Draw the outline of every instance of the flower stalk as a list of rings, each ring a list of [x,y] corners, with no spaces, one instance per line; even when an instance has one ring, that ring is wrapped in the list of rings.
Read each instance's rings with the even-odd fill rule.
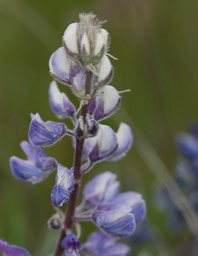
[[[71,230],[72,227],[74,222],[75,209],[76,207],[79,192],[82,176],[81,169],[82,155],[84,142],[84,138],[78,139],[80,138],[76,138],[76,144],[74,156],[74,165],[73,163],[74,169],[74,189],[72,193],[66,210],[63,228],[61,231],[60,235],[54,255],[55,256],[60,256],[62,255],[64,250],[63,249],[61,245],[61,243],[65,236],[67,236],[67,230]],[[86,72],[86,81],[85,90],[86,96],[89,96],[90,90],[92,83],[92,75],[91,71],[87,71],[89,72]],[[81,111],[80,115],[84,118],[83,119],[86,126],[86,116],[88,112],[88,108],[89,102],[88,100],[86,103],[82,105]]]

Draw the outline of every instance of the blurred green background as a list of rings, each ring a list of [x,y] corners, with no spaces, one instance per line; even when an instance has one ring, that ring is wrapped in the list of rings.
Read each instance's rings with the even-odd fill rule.
[[[147,217],[157,228],[164,242],[163,247],[166,252],[174,248],[174,242],[169,237],[164,226],[164,215],[155,210],[151,202],[153,188],[160,179],[166,178],[154,159],[150,159],[150,164],[145,160],[144,149],[147,158],[151,152],[149,147],[154,148],[157,159],[164,162],[169,173],[173,172],[174,166],[178,158],[174,142],[177,132],[185,130],[189,122],[198,120],[197,100],[198,92],[198,33],[198,2],[194,0],[185,1],[177,0],[98,0],[67,0],[48,1],[30,0],[0,0],[0,150],[0,236],[12,243],[22,245],[27,248],[35,255],[46,256],[45,248],[53,248],[53,242],[56,234],[52,232],[47,232],[47,220],[54,213],[49,197],[54,181],[54,175],[50,176],[45,182],[37,185],[26,184],[13,178],[10,172],[9,157],[13,155],[24,157],[18,144],[23,140],[27,140],[27,134],[31,113],[39,112],[44,120],[56,120],[48,105],[48,87],[51,80],[48,70],[48,61],[50,56],[61,44],[61,40],[64,30],[69,24],[78,20],[78,13],[93,11],[100,19],[109,21],[104,25],[111,35],[111,44],[110,53],[120,60],[112,60],[115,70],[115,75],[112,83],[118,90],[131,89],[131,93],[123,94],[122,108],[107,122],[116,129],[121,121],[129,123],[134,127],[134,146],[127,156],[119,162],[113,163],[101,163],[87,176],[85,180],[96,173],[107,170],[115,171],[121,179],[123,190],[137,190],[143,194],[147,202],[148,211]],[[62,164],[71,167],[73,150],[69,139],[64,139],[60,144],[46,150],[49,154],[56,157]],[[163,255],[154,243],[139,251],[151,252],[151,255]],[[94,227],[87,224],[83,229],[83,234]],[[68,88],[61,87],[66,92],[73,97]]]

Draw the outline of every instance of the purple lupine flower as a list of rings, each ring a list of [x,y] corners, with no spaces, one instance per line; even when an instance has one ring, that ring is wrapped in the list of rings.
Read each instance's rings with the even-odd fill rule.
[[[126,154],[130,149],[132,145],[133,141],[133,136],[131,128],[126,124],[125,123],[121,123],[118,130],[116,134],[118,143],[118,146],[115,152],[110,156],[109,160],[114,161],[116,161],[120,159],[126,155]]]
[[[145,202],[142,197],[139,193],[130,191],[122,193],[119,192],[119,182],[116,181],[116,176],[110,172],[104,172],[106,173],[99,174],[86,184],[83,193],[84,202],[82,206],[93,208],[92,214],[92,218],[97,226],[99,227],[109,234],[122,237],[123,236],[128,236],[132,235],[135,230],[136,226],[142,222],[145,217],[146,213],[146,209]]]
[[[28,136],[31,143],[37,146],[48,146],[55,143],[56,142],[62,137],[65,135],[66,135],[67,129],[64,123],[57,123],[50,121],[44,122],[41,118],[39,114],[38,113],[34,115],[32,113],[31,117],[32,119],[30,124]]]
[[[114,131],[109,127],[105,125],[99,125],[99,130],[97,136],[85,140],[83,151],[83,159],[87,159],[88,157],[91,162],[99,161],[103,160],[114,161],[118,160],[125,156],[131,147],[133,142],[133,137],[131,129],[127,124],[123,123],[121,123],[117,132],[118,133],[114,133]],[[108,148],[107,152],[103,152],[103,149],[105,149]]]
[[[88,256],[128,256],[130,252],[130,248],[126,245],[121,243],[116,243],[117,239],[114,237],[108,235],[100,231],[99,231],[92,233],[88,238],[86,244],[85,242],[84,247],[85,255]]]
[[[76,110],[74,106],[68,98],[65,93],[61,93],[58,88],[56,81],[52,81],[50,84],[49,93],[49,98],[50,106],[52,111],[58,118],[63,119],[68,118],[68,117],[73,119],[75,114]]]
[[[70,170],[63,166],[59,164],[58,166],[56,178],[56,183],[52,190],[51,195],[51,200],[54,206],[56,207],[61,206],[69,200],[71,191],[73,191],[74,183],[74,176],[72,168],[71,170]]]
[[[40,147],[36,146],[33,145],[26,141],[22,141],[20,145],[22,149],[26,155],[28,160],[24,160],[14,156],[10,158],[10,164],[12,172],[13,175],[18,179],[24,181],[34,183],[32,184],[37,183],[43,181],[52,171],[56,170],[57,166],[57,163],[55,159],[47,156],[47,155]]]
[[[104,87],[100,88],[97,92],[96,96],[91,99],[89,106],[89,111],[91,115],[92,113],[95,120],[99,120],[104,119],[110,116],[114,113],[115,113],[118,108],[120,104],[121,98],[118,91],[112,86],[110,85],[105,85]]]
[[[113,130],[109,126],[105,125],[99,125],[99,128],[98,133],[96,136],[96,140],[93,138],[96,143],[94,147],[90,150],[89,156],[89,160],[92,162],[94,162],[102,160],[108,158],[116,149],[118,145],[117,143],[117,139],[116,135]]]
[[[51,56],[49,62],[50,73],[54,78],[54,79],[63,84],[67,85],[71,85],[71,81],[72,77],[71,74],[73,73],[72,70],[73,68],[71,59],[67,55],[65,51],[64,47],[59,47]]]
[[[116,209],[124,207],[126,210],[133,214],[135,218],[136,224],[140,224],[144,219],[146,214],[146,207],[145,202],[142,197],[142,195],[136,192],[129,191],[127,192],[119,193],[119,194],[115,196],[113,200],[111,202],[111,209]]]
[[[64,256],[80,256],[79,252],[81,248],[81,244],[79,240],[75,235],[71,233],[72,234],[68,234],[63,240],[62,239],[61,246],[64,250]]]
[[[116,181],[117,176],[114,174],[110,172],[106,172],[99,174],[96,176],[86,184],[83,190],[83,197],[86,203],[92,206],[98,205],[100,202],[104,202],[109,201],[116,195],[119,193],[120,186],[120,182]]]
[[[0,239],[0,252],[2,252],[4,256],[31,256],[31,254],[25,249],[21,247],[15,245],[11,245],[9,244],[5,241]]]
[[[92,217],[96,225],[103,230],[109,234],[113,235],[117,237],[127,237],[132,235],[135,230],[136,226],[135,218],[133,214],[123,210],[119,210],[119,206],[117,210],[109,210],[105,211],[97,210],[93,213]]]
[[[182,155],[188,158],[193,158],[197,156],[198,156],[198,140],[192,135],[185,133],[181,133],[177,138],[177,146],[179,150]]]

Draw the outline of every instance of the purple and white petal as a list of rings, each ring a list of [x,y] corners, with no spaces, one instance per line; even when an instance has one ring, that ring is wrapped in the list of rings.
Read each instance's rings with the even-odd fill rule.
[[[106,85],[97,91],[97,94],[95,98],[91,101],[90,108],[90,112],[95,114],[94,115],[95,120],[99,120],[104,119],[110,116],[114,113],[115,113],[119,106],[121,101],[121,98],[118,91],[112,86],[110,85]]]
[[[112,235],[120,237],[127,237],[132,235],[135,230],[136,226],[135,218],[133,214],[124,212],[125,211],[113,210],[108,210],[110,211],[101,212],[99,215],[96,210],[93,215],[93,220],[95,221],[96,225],[103,229],[106,232]]]
[[[127,192],[120,193],[114,198],[113,203],[119,204],[121,203],[131,206],[131,207],[137,203],[137,202],[142,200],[142,195],[140,193],[131,191],[127,191]]]
[[[42,164],[38,164],[42,162],[44,158],[48,157],[46,153],[38,146],[36,146],[32,144],[27,141],[22,141],[20,144],[21,147],[26,156],[30,161],[38,166]]]
[[[109,59],[106,55],[104,55],[101,60],[99,66],[97,77],[98,81],[97,86],[103,86],[107,84],[112,80],[113,74],[113,68]]]
[[[73,190],[74,182],[74,178],[73,169],[68,169],[65,167],[59,164],[58,166],[56,179],[56,183],[61,185],[62,186],[70,190]]]
[[[31,162],[24,160],[14,156],[10,158],[10,164],[12,173],[15,177],[16,178],[22,181],[34,183],[42,182],[41,181],[46,178],[48,173],[43,172],[42,170],[31,163]]]
[[[57,162],[54,158],[48,157],[46,153],[38,146],[36,146],[26,141],[22,141],[20,144],[21,147],[23,151],[27,157],[29,163],[31,162],[34,166],[39,168],[43,170],[41,171],[47,172],[51,172],[57,169]]]
[[[64,187],[59,184],[55,184],[53,188],[50,196],[52,203],[55,207],[57,207],[61,206],[68,201],[70,197],[70,193],[71,193],[68,189]]]
[[[83,197],[86,202],[87,203],[92,206],[94,206],[101,202],[105,201],[108,197],[109,200],[114,197],[117,192],[118,194],[119,184],[116,180],[117,176],[114,174],[110,172],[104,172],[106,173],[102,173],[96,176],[85,185],[83,192]]]
[[[50,173],[53,171],[55,171],[57,168],[57,162],[54,158],[50,157],[45,157],[47,158],[42,159],[42,163],[41,167],[43,171],[49,174]]]
[[[127,192],[121,193],[116,196],[112,201],[112,205],[111,209],[120,209],[123,205],[123,210],[125,206],[126,207],[125,209],[133,214],[135,218],[136,224],[137,224],[141,223],[144,219],[146,214],[146,206],[145,202],[142,197],[142,195],[136,192],[129,191]]]
[[[50,84],[49,91],[49,98],[50,106],[52,111],[58,118],[62,119],[69,118],[73,118],[76,111],[75,107],[74,106],[68,98],[65,93],[61,93],[58,88],[57,83],[54,81],[53,80]]]
[[[134,216],[135,217],[136,225],[140,224],[141,223],[142,223],[145,218],[146,214],[146,205],[144,200],[141,200],[134,205],[133,206],[131,210],[131,212]]]
[[[70,82],[70,77],[71,61],[69,57],[67,55],[65,51],[64,47],[59,47],[51,56],[49,62],[50,73],[53,77],[56,80],[63,84],[70,85],[71,81]]]
[[[104,195],[103,202],[108,202],[112,200],[119,194],[120,190],[120,183],[119,181],[115,181],[110,184],[109,185],[107,189],[105,194]]]
[[[51,196],[51,200],[52,202],[56,207],[61,206],[69,200],[71,191],[73,191],[74,185],[74,179],[73,170],[70,170],[63,166],[59,164],[58,166],[56,178],[56,183],[52,191]]]
[[[133,136],[131,128],[127,124],[123,123],[121,123],[119,127],[118,132],[116,133],[118,144],[118,148],[116,150],[109,159],[109,160],[114,161],[116,161],[120,159],[125,156],[130,149],[133,143]]]
[[[88,159],[88,157],[90,153],[96,145],[97,141],[97,137],[95,137],[97,136],[85,139],[83,146],[82,160],[83,160],[87,161]],[[72,137],[72,145],[75,150],[76,147],[76,138]]]
[[[69,54],[72,57],[76,57],[78,54],[78,38],[77,33],[78,27],[78,23],[71,23],[66,29],[63,36],[63,42],[68,55]]]
[[[96,34],[97,37],[95,41],[96,41],[95,47],[94,50],[94,54],[95,56],[99,54],[101,54],[101,52],[106,52],[108,50],[109,38],[109,33],[104,29],[100,29],[100,32]]]
[[[29,161],[33,163],[32,164],[39,168],[41,168],[43,172],[49,173],[57,169],[57,162],[54,158],[50,157],[48,157],[46,153],[38,146],[36,146],[26,141],[24,141],[19,144],[26,155]]]
[[[71,88],[73,93],[78,97],[84,99],[86,95],[85,94],[85,87],[86,75],[84,71],[83,70],[81,71],[73,77],[72,82]]]
[[[45,122],[41,119],[39,114],[38,113],[34,115],[32,113],[31,118],[32,118],[29,129],[29,138],[30,142],[36,146],[48,146],[55,143],[56,142],[62,137],[65,135],[66,135],[67,129],[64,123],[57,123],[50,121]]]
[[[21,247],[15,245],[11,245],[9,244],[5,241],[0,239],[0,252],[2,252],[4,256],[31,256],[31,254],[25,249]]]
[[[90,153],[96,145],[97,143],[97,136],[93,137],[92,137],[85,140],[83,147],[83,158],[85,161],[88,157]]]
[[[115,151],[118,145],[117,143],[117,139],[116,135],[113,130],[109,126],[105,125],[101,125],[100,124],[98,133],[96,137],[97,139],[97,143],[96,145],[90,153],[89,156],[90,161],[93,162],[94,162],[106,159],[107,158]]]
[[[10,158],[10,164],[12,172],[12,173],[16,178],[26,182],[37,183],[43,181],[52,171],[56,170],[57,166],[57,161],[53,158],[47,156],[47,155],[40,147],[32,145],[32,144],[26,141],[22,141],[20,145],[22,149],[26,155],[28,160],[24,160],[14,156]]]

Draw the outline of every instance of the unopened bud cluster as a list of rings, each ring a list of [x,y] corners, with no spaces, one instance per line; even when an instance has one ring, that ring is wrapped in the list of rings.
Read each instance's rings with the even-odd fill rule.
[[[80,22],[70,24],[63,34],[63,46],[53,53],[49,61],[50,71],[51,75],[58,81],[71,87],[72,92],[78,97],[85,100],[89,100],[98,94],[98,89],[102,86],[107,85],[111,81],[113,74],[113,68],[106,54],[109,47],[109,36],[107,31],[101,28],[101,22],[92,14],[80,14]],[[87,72],[91,72],[92,75],[89,87],[87,85]]]
[[[10,162],[12,173],[18,180],[34,183],[42,182],[51,172],[56,172],[55,184],[52,189],[50,198],[54,207],[60,207],[71,199],[71,193],[75,193],[75,184],[80,181],[75,180],[75,166],[65,167],[57,160],[49,156],[44,152],[44,148],[52,145],[59,141],[65,136],[71,136],[75,152],[78,141],[83,140],[83,145],[80,172],[82,176],[91,170],[100,161],[115,161],[124,157],[131,147],[133,140],[131,129],[127,124],[121,123],[116,132],[111,127],[100,122],[115,113],[121,103],[121,97],[116,88],[109,84],[113,75],[113,68],[107,54],[109,47],[109,33],[102,27],[102,23],[92,14],[80,14],[80,21],[69,25],[63,34],[63,45],[54,52],[49,61],[50,74],[54,79],[49,86],[49,101],[51,110],[61,122],[43,121],[38,113],[32,115],[28,134],[29,140],[21,142],[21,147],[28,160],[21,159],[15,156],[11,157]],[[81,254],[89,256],[93,255],[124,256],[129,255],[130,251],[128,246],[116,241],[121,237],[131,236],[135,230],[137,225],[143,221],[146,212],[145,202],[140,194],[132,191],[120,192],[120,184],[117,180],[117,176],[109,171],[96,176],[83,187],[83,199],[81,204],[77,206],[73,218],[74,222],[91,221],[101,230],[90,235],[86,243],[81,244],[79,240],[79,234],[75,234],[73,229],[65,230],[65,237],[60,244],[65,255],[76,256]],[[60,91],[57,82],[70,87],[74,95],[78,97],[80,104],[76,107],[65,93]],[[57,229],[62,227],[62,218],[55,214],[48,223],[51,228]],[[70,119],[73,125],[72,129],[68,128],[63,120]],[[99,248],[97,243],[102,244]]]

